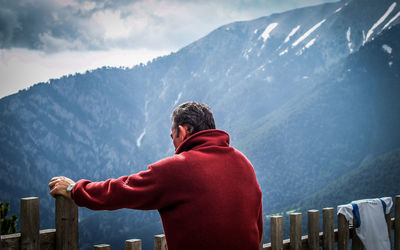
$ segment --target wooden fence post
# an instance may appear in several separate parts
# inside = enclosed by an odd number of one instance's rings
[[[165,235],[163,234],[159,234],[161,235],[155,235],[154,238],[154,250],[167,250]]]
[[[356,232],[356,229],[357,221],[355,217],[353,220],[353,229],[352,246],[352,250],[361,250],[363,249],[363,245]]]
[[[39,197],[30,197],[28,198],[22,198],[20,201],[20,216],[21,238],[21,249],[37,250],[40,249],[40,240],[39,236],[40,228]]]
[[[272,216],[271,219],[271,229],[270,227],[271,233],[271,249],[274,250],[283,250],[283,217],[281,216]]]
[[[323,211],[323,249],[326,250],[334,250],[334,208],[324,208]]]
[[[111,246],[108,244],[97,244],[99,245],[94,245],[94,250],[111,250]]]
[[[346,218],[343,214],[339,214],[338,217],[338,250],[348,250],[349,248],[349,224]]]
[[[319,210],[309,210],[308,213],[308,241],[309,249],[314,250],[320,249],[319,248],[319,227],[320,229],[319,220]]]
[[[79,246],[78,231],[78,209],[76,205],[73,201],[62,196],[58,195],[56,198],[55,219],[56,229],[56,250],[78,250]]]
[[[385,218],[387,226],[389,240],[391,243],[392,235],[392,229],[391,214],[391,210],[388,214],[385,214]],[[386,213],[386,211],[384,212]]]
[[[300,250],[302,246],[301,235],[302,237],[302,214],[300,213],[291,213],[290,216],[290,250]]]
[[[142,250],[142,241],[139,239],[130,239],[125,241],[125,250]]]
[[[394,243],[394,250],[400,250],[400,195],[397,195],[395,198],[395,226]]]

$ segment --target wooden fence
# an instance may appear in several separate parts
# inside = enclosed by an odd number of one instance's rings
[[[52,229],[40,230],[39,205],[39,198],[35,197],[25,198],[21,199],[20,208],[20,227],[21,233],[1,236],[0,249],[4,250],[27,249],[42,249],[74,250],[79,248],[78,241],[78,210],[75,204],[71,201],[61,196],[56,196],[56,202],[55,215],[56,229]],[[261,244],[259,249],[268,250],[294,250],[307,249],[314,250],[322,248],[325,250],[332,250],[336,249],[341,250],[349,249],[351,240],[351,249],[356,250],[362,250],[363,246],[356,234],[354,228],[350,227],[347,221],[343,215],[338,215],[338,229],[334,229],[335,208],[324,208],[322,214],[323,221],[322,232],[320,232],[320,212],[317,210],[309,210],[307,214],[308,220],[308,235],[302,236],[302,213],[294,213],[290,214],[290,238],[283,240],[283,216],[272,216],[270,222],[271,230],[271,242],[267,244]],[[386,219],[391,239],[394,230],[394,250],[400,250],[400,194],[395,199],[395,217],[391,218],[389,213]],[[166,237],[162,234],[154,236],[154,250],[166,250]],[[125,242],[125,250],[142,250],[142,243],[140,239],[130,239]],[[107,244],[94,245],[94,250],[108,250],[112,247]]]
[[[332,250],[336,249],[341,250],[348,250],[350,245],[352,250],[362,250],[364,248],[353,227],[349,227],[349,223],[342,214],[339,214],[337,218],[338,224],[338,229],[334,229],[334,224],[335,208],[324,208],[322,215],[323,221],[322,226],[323,230],[320,233],[320,212],[317,210],[309,210],[307,214],[308,219],[307,223],[308,231],[308,235],[302,236],[302,213],[294,213],[290,214],[290,239],[283,240],[283,216],[271,216],[271,243],[263,244],[262,250],[294,250],[307,249],[314,250],[322,248],[325,250]],[[390,238],[392,239],[392,231],[394,231],[394,250],[400,250],[400,195],[396,196],[394,201],[395,217],[391,218],[390,212],[386,217],[387,226]],[[352,225],[356,225],[355,220]]]

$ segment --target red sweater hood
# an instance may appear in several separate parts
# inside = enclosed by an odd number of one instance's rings
[[[230,138],[229,136],[225,131],[213,129],[208,129],[210,130],[204,130],[196,133],[186,138],[176,150],[175,154],[179,154],[186,151],[193,150],[194,150],[201,147],[201,148],[209,146],[217,146],[228,147],[230,142]]]

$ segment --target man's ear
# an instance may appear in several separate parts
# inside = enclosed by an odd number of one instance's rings
[[[179,125],[178,127],[179,133],[179,135],[178,136],[183,140],[187,138],[188,136],[188,131],[186,126]]]

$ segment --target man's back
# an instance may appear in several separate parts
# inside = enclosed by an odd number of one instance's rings
[[[151,166],[155,171],[166,172],[159,175],[164,177],[165,185],[170,192],[165,195],[172,196],[167,199],[174,202],[159,209],[162,219],[169,249],[258,249],[262,233],[262,221],[261,192],[251,164],[240,152],[229,146],[229,137],[225,132],[217,130],[207,130],[198,133],[188,139],[178,148],[175,156],[161,161]]]

